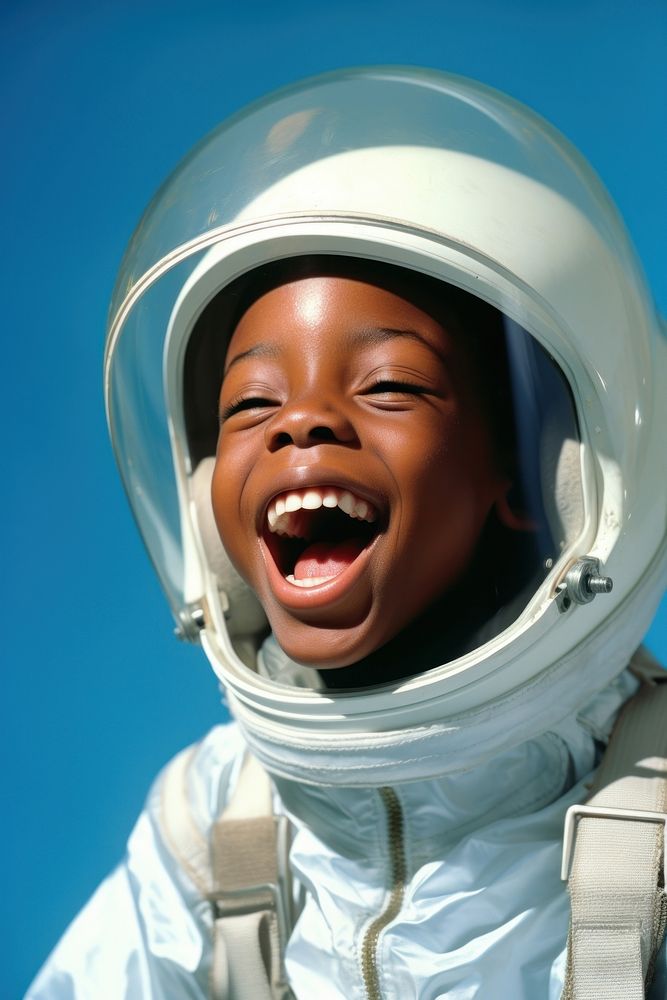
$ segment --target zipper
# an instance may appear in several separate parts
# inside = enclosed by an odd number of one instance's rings
[[[399,799],[394,790],[388,787],[381,787],[379,793],[386,813],[387,823],[387,836],[389,852],[389,894],[385,908],[371,923],[366,931],[361,948],[361,969],[367,1000],[382,1000],[379,984],[377,961],[377,948],[380,935],[386,926],[398,916],[403,903],[405,889],[406,871],[403,814]]]

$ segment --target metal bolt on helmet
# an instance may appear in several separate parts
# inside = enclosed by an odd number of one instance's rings
[[[610,594],[613,588],[613,582],[611,578],[601,574],[600,563],[598,559],[588,557],[578,560],[568,571],[558,589],[558,601],[561,611],[567,611],[573,603],[580,605],[588,604],[599,594]]]

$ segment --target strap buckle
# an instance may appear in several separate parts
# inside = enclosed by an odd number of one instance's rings
[[[561,880],[567,881],[569,877],[578,821],[582,818],[598,818],[635,821],[662,824],[664,828],[663,845],[663,871],[667,872],[667,813],[662,813],[655,811],[639,810],[615,807],[599,807],[583,804],[575,804],[568,809],[565,817],[563,850],[561,872]]]
[[[233,890],[228,890],[211,896],[211,901],[215,906],[217,916],[222,918],[239,916],[262,911],[272,911],[276,916],[279,938],[282,946],[288,941],[290,933],[290,921],[280,888],[275,883],[264,883]]]
[[[277,881],[269,881],[245,886],[235,889],[225,889],[208,895],[209,900],[213,903],[219,917],[232,917],[269,910],[275,913],[280,941],[283,950],[289,940],[296,920],[289,856],[291,837],[291,830],[288,818],[284,815],[274,817],[276,832]]]

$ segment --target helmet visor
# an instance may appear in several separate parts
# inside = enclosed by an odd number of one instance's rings
[[[277,291],[317,279],[336,282],[352,283],[389,293],[389,310],[395,301],[406,301],[430,319],[448,340],[449,362],[458,373],[454,391],[464,400],[453,431],[453,438],[445,443],[438,461],[416,429],[411,449],[424,455],[413,462],[414,474],[442,497],[442,518],[432,524],[429,538],[416,533],[411,555],[415,562],[426,561],[426,549],[448,533],[457,508],[450,500],[465,483],[503,482],[502,492],[475,528],[466,562],[452,578],[446,541],[442,546],[442,590],[428,607],[419,608],[418,627],[423,631],[434,614],[440,624],[437,664],[453,660],[496,636],[524,612],[585,525],[582,455],[576,411],[567,379],[549,352],[516,321],[491,304],[462,289],[415,270],[349,256],[306,255],[270,262],[238,277],[209,301],[193,325],[184,351],[180,401],[188,476],[196,484],[195,516],[205,559],[218,579],[218,590],[225,590],[224,556],[212,522],[210,487],[218,439],[220,394],[230,339],[242,318],[259,302],[269,302]],[[312,514],[281,512],[279,526],[264,524],[263,533],[284,577],[317,578],[315,551],[325,545],[329,558],[344,560],[343,553],[371,547],[379,534],[391,535],[392,509],[362,527],[345,517],[344,488],[331,481],[330,513],[323,507]],[[455,437],[467,435],[470,420],[482,426],[487,449]],[[276,363],[271,373],[281,385],[282,403],[289,407],[289,373]],[[233,460],[222,447],[218,455],[218,475],[234,478]],[[297,446],[280,464],[282,471],[303,461]],[[345,455],[346,442],[333,440],[321,447]],[[436,380],[438,361],[435,353],[424,369]],[[353,329],[358,317],[352,311],[342,322]],[[346,347],[340,344],[342,369]],[[313,465],[314,482],[320,476]]]

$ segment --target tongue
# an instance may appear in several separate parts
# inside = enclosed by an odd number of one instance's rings
[[[338,543],[326,542],[316,543],[309,546],[301,553],[296,562],[293,573],[295,579],[302,579],[320,577],[332,577],[340,574],[349,566],[364,548],[364,542],[360,539],[349,539]]]

